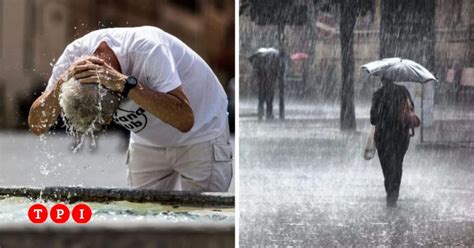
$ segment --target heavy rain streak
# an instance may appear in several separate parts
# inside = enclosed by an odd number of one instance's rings
[[[260,247],[356,246],[360,247],[387,246],[474,246],[474,65],[472,27],[474,3],[468,0],[357,0],[301,0],[293,1],[241,0],[239,10],[240,28],[240,246]],[[377,152],[373,158],[368,154],[363,155],[366,149]],[[375,135],[369,136],[369,130],[375,130]]]

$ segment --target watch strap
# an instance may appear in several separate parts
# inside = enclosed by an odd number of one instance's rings
[[[124,98],[128,97],[129,91],[138,85],[137,79],[135,77],[131,76],[129,76],[125,81],[124,88],[122,92],[121,93],[122,97]]]

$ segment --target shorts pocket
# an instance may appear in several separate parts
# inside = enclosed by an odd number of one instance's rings
[[[221,144],[215,143],[217,144],[213,144],[213,147],[214,161],[218,162],[222,162],[231,161],[232,159],[232,148],[230,144]]]
[[[213,192],[224,192],[228,191],[230,185],[232,180],[233,170],[233,160],[233,151],[231,143],[214,143],[212,146],[213,160],[211,170],[211,175],[209,179],[209,184],[206,191]]]

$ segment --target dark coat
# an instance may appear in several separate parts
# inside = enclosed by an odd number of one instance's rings
[[[399,145],[404,146],[408,146],[409,140],[409,129],[402,124],[400,117],[403,101],[406,101],[407,96],[411,101],[412,106],[414,104],[406,87],[392,83],[387,83],[373,94],[371,110],[370,111],[370,123],[376,127],[374,138],[378,150],[382,146],[386,147],[388,146],[394,148]]]
[[[256,54],[252,55],[249,59],[254,69],[256,74],[260,80],[265,81],[265,84],[269,84],[264,88],[273,88],[277,81],[281,79],[285,71],[285,56],[281,53],[276,53]]]

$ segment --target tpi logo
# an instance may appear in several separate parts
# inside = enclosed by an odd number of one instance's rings
[[[145,110],[140,107],[135,111],[131,111],[118,108],[113,117],[115,122],[126,128],[131,131],[137,133],[144,129],[147,123],[147,117],[145,114]]]
[[[59,203],[55,205],[50,209],[49,214],[50,218],[54,223],[58,224],[62,224],[67,222],[71,216],[74,221],[79,224],[84,224],[89,222],[92,216],[92,210],[88,205],[81,203],[73,207],[72,211],[64,204]],[[48,217],[48,209],[43,205],[38,203],[33,205],[32,205],[28,211],[28,217],[31,222],[36,224],[40,224],[45,222]]]

